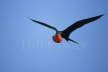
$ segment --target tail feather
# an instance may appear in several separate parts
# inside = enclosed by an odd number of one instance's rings
[[[68,39],[68,40],[73,42],[74,43],[79,44],[79,43],[71,39]]]

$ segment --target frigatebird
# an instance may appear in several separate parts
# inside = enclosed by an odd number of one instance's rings
[[[77,44],[79,44],[79,43],[69,38],[70,34],[75,30],[85,25],[86,24],[87,24],[96,20],[102,17],[103,15],[104,14],[93,17],[81,20],[78,21],[66,28],[65,30],[61,31],[58,30],[54,27],[45,23],[32,19],[29,20],[33,20],[32,21],[47,27],[54,30],[55,32],[56,30],[56,34],[52,37],[54,41],[54,42],[58,43],[62,43],[60,42],[64,39],[67,41],[71,41]]]

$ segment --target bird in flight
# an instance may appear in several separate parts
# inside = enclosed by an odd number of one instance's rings
[[[78,21],[66,28],[65,30],[61,31],[58,30],[54,27],[45,23],[32,19],[29,20],[32,20],[34,22],[42,25],[54,30],[55,32],[56,30],[56,34],[52,37],[54,42],[59,43],[61,43],[64,38],[66,41],[72,41],[74,43],[79,44],[79,43],[69,38],[70,34],[75,30],[85,25],[86,24],[87,24],[96,20],[102,17],[104,15],[99,15],[94,17],[93,17],[81,20]]]

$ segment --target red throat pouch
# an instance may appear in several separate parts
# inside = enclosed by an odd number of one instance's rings
[[[53,40],[57,43],[60,43],[62,41],[62,37],[61,34],[57,34],[53,36]]]

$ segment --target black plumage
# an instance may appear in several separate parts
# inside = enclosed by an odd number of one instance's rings
[[[103,16],[104,15],[99,15],[94,17],[93,17],[81,20],[78,21],[73,24],[64,30],[62,31],[57,30],[56,28],[45,23],[38,21],[37,21],[33,19],[31,19],[32,21],[45,26],[56,31],[56,35],[58,33],[60,33],[65,40],[68,41],[68,40],[78,44],[79,43],[69,38],[70,34],[75,30],[85,25],[86,24],[87,24],[96,20]]]
[[[69,40],[69,35],[75,30],[85,25],[86,24],[87,24],[96,20],[103,16],[104,15],[100,15],[98,16],[97,16],[85,19],[78,21],[73,24],[67,28],[63,31],[62,32],[62,36],[67,40]]]
[[[57,33],[58,30],[54,27],[45,23],[38,21],[37,21],[33,19],[31,19],[32,21],[42,25],[52,29],[56,31]]]

